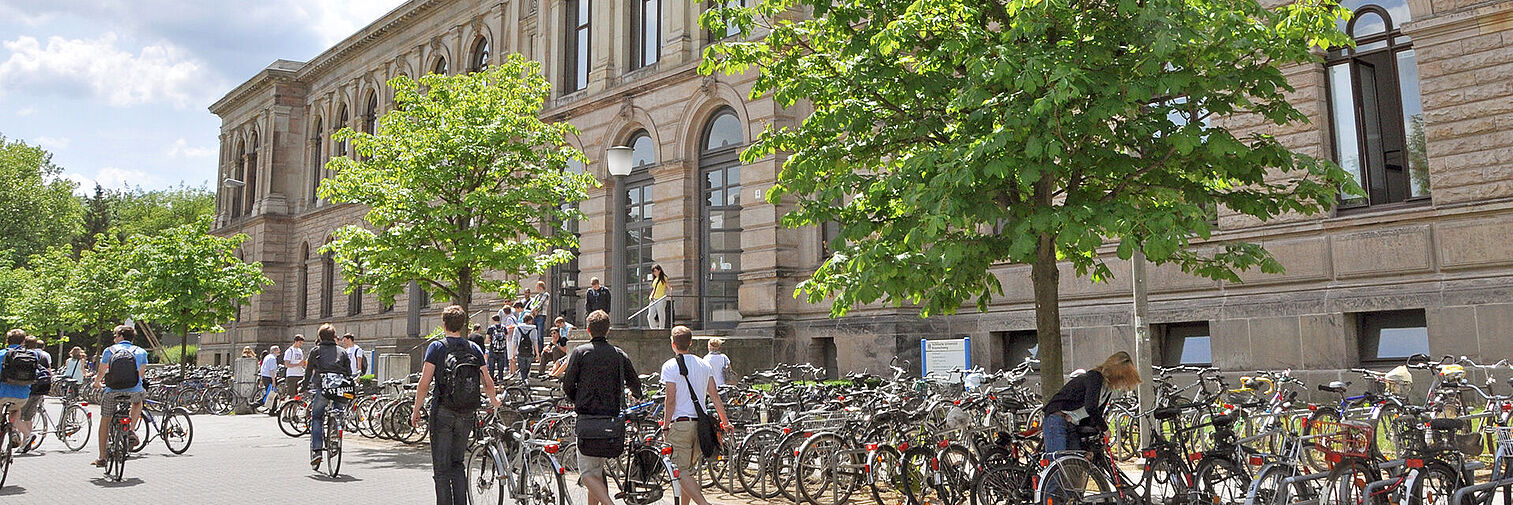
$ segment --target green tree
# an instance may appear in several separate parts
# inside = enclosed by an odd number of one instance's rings
[[[74,239],[75,251],[78,252],[93,248],[98,235],[108,232],[111,226],[116,198],[116,192],[107,192],[101,185],[97,183],[91,196],[83,199],[82,206],[84,210],[82,225],[82,232]]]
[[[1307,121],[1285,98],[1290,88],[1279,66],[1319,61],[1311,49],[1349,43],[1334,27],[1344,9],[1307,0],[1269,10],[1250,0],[758,0],[754,6],[714,9],[700,21],[718,34],[731,24],[750,34],[760,21],[765,34],[748,42],[740,38],[708,48],[701,72],[760,70],[752,96],[770,95],[783,107],[809,103],[815,111],[798,125],[767,130],[742,156],[748,162],[779,153],[788,153],[769,202],[795,201],[783,224],[798,227],[838,221],[841,231],[835,253],[795,293],[816,304],[831,299],[833,317],[868,302],[918,305],[922,316],[949,314],[973,300],[980,311],[1003,290],[990,269],[1009,262],[1031,264],[1044,389],[1052,393],[1063,383],[1057,260],[1069,261],[1077,274],[1098,281],[1112,277],[1098,248],[1116,242],[1119,259],[1141,251],[1154,263],[1174,263],[1190,274],[1235,281],[1243,268],[1279,273],[1281,266],[1259,244],[1210,242],[1212,211],[1219,208],[1263,221],[1287,213],[1312,214],[1332,207],[1341,189],[1360,191],[1333,163],[1292,152],[1270,134],[1232,132],[1225,123],[1241,116],[1272,126]]]
[[[387,304],[413,280],[427,291],[469,308],[474,290],[498,293],[517,293],[516,277],[544,272],[550,266],[569,261],[577,239],[561,225],[582,216],[574,207],[560,204],[584,200],[593,178],[566,170],[570,159],[585,160],[580,152],[564,143],[564,136],[576,130],[569,124],[544,122],[538,117],[551,86],[540,74],[540,65],[514,53],[486,71],[454,76],[426,75],[417,83],[403,76],[390,81],[399,106],[379,119],[376,135],[344,129],[334,134],[335,141],[350,141],[361,162],[345,156],[332,159],[327,165],[337,176],[322,182],[318,195],[333,202],[361,204],[367,208],[366,226],[350,225],[337,230],[331,243],[320,249],[333,254],[349,284],[369,286]]]
[[[151,235],[172,228],[197,222],[213,215],[215,194],[204,186],[191,186],[181,183],[176,186],[159,190],[146,190],[139,187],[131,187],[116,193],[110,219],[110,229],[121,241],[136,234]]]
[[[72,304],[73,293],[69,288],[77,268],[69,246],[61,245],[49,248],[44,253],[32,256],[29,261],[31,268],[24,270],[26,277],[18,277],[19,289],[15,291],[6,304],[10,320],[30,334],[45,338],[55,338],[65,332],[79,329],[79,319],[67,307]]]
[[[77,184],[61,177],[61,168],[51,163],[51,154],[39,147],[8,139],[0,134],[0,217],[0,255],[6,256],[11,264],[24,266],[32,255],[41,254],[53,245],[70,244],[79,229],[82,207],[72,193]]]
[[[224,332],[221,324],[234,318],[237,308],[272,282],[262,274],[260,263],[246,263],[234,254],[247,236],[219,237],[208,233],[210,221],[207,217],[196,223],[174,227],[153,235],[132,236],[127,256],[124,294],[137,318],[183,334]]]
[[[110,234],[100,234],[93,242],[92,248],[80,251],[73,274],[67,285],[67,291],[70,295],[65,308],[78,323],[78,329],[93,336],[109,330],[127,319],[132,313],[127,294],[127,271],[131,250]]]

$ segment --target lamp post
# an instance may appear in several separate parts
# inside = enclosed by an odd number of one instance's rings
[[[628,146],[613,146],[608,148],[606,155],[606,163],[609,175],[613,176],[615,182],[614,191],[609,200],[611,209],[622,208],[621,196],[625,191],[624,179],[632,172],[632,166],[633,148]],[[613,233],[610,241],[614,250],[624,250],[624,235],[623,231],[618,230]],[[611,279],[623,277],[623,267],[618,260],[611,263]],[[613,298],[619,306],[625,306],[626,301],[622,295]],[[624,311],[611,307],[617,313],[624,313]]]

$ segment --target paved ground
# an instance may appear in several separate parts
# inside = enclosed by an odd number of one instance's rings
[[[293,439],[282,434],[271,418],[264,415],[217,416],[199,415],[192,417],[196,436],[185,455],[173,455],[156,439],[141,453],[127,462],[122,483],[103,481],[101,470],[89,465],[95,456],[95,440],[84,450],[72,454],[55,438],[44,441],[36,454],[18,455],[0,494],[0,505],[76,503],[95,503],[102,498],[114,503],[221,504],[365,503],[420,504],[434,502],[429,454],[425,446],[411,447],[349,435],[340,478],[331,479],[311,471],[308,465],[308,438]],[[582,492],[568,476],[573,504],[587,503]],[[717,503],[739,503],[743,501],[727,496],[710,496]],[[50,402],[47,408],[56,415],[61,406]]]

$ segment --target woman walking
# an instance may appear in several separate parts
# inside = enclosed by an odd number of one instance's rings
[[[652,270],[651,290],[649,295],[650,307],[647,311],[647,319],[648,327],[652,329],[666,329],[667,319],[666,311],[668,288],[668,280],[661,266],[653,265]]]

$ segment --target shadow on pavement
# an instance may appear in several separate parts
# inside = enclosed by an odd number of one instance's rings
[[[352,448],[343,448],[346,455],[355,457],[347,462],[382,468],[405,469],[414,469],[418,467],[429,468],[431,463],[429,451],[423,448],[394,448],[382,449]]]
[[[354,476],[344,474],[340,474],[336,477],[332,478],[322,474],[313,474],[308,476],[308,478],[315,481],[324,482],[346,483],[351,482],[359,482],[363,480]]]
[[[10,485],[0,489],[0,496],[9,496],[22,495],[26,493],[26,488],[24,487],[14,485]]]
[[[106,488],[118,488],[133,487],[142,484],[144,481],[139,478],[132,477],[130,478],[124,478],[122,481],[118,482],[108,480],[102,477],[98,477],[91,480],[92,483],[99,487]]]

